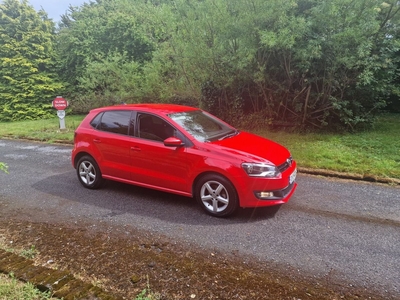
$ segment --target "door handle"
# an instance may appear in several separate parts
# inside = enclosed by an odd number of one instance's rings
[[[133,151],[141,151],[141,148],[136,146],[132,146],[130,149]]]
[[[99,139],[94,139],[93,142],[96,143],[101,143],[101,140]]]

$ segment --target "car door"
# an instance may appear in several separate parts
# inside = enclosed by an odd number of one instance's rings
[[[196,159],[193,155],[188,153],[185,147],[166,147],[163,142],[166,138],[174,136],[185,140],[184,136],[165,120],[155,115],[144,113],[138,113],[137,118],[137,130],[134,149],[131,153],[132,168],[138,172],[132,174],[132,180],[137,181],[149,186],[177,192],[178,191],[187,194],[191,194],[191,184],[187,175],[190,168]]]
[[[100,121],[96,128],[97,132],[96,136],[93,137],[93,143],[101,157],[98,162],[103,174],[105,178],[110,177],[114,179],[130,180],[131,176],[131,165],[130,154],[132,137],[128,134],[134,130],[133,124],[131,120],[132,111],[124,110],[111,110],[103,113]]]

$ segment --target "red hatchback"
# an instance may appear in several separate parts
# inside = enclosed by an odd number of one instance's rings
[[[106,107],[95,109],[90,112],[75,131],[74,146],[72,153],[72,163],[77,172],[78,179],[84,187],[92,189],[99,187],[104,179],[108,179],[195,198],[204,210],[211,215],[221,217],[231,215],[240,207],[263,207],[286,203],[296,189],[296,163],[286,148],[274,142],[256,135],[238,130],[199,108],[168,104],[138,104]]]

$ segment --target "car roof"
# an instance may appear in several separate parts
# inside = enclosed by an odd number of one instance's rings
[[[99,112],[109,110],[135,110],[145,112],[156,112],[162,114],[167,114],[198,110],[200,109],[198,108],[187,106],[174,104],[150,103],[144,104],[123,104],[112,106],[103,107],[91,110],[94,112]]]

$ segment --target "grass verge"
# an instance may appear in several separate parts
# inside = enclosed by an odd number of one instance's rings
[[[65,142],[72,143],[73,139],[74,131],[78,126],[84,117],[84,116],[75,115],[71,116],[67,116],[65,119],[66,130],[59,130],[60,125],[58,117],[50,119],[21,121],[13,122],[0,122],[0,137],[16,139],[25,139],[34,140],[52,143],[55,142]]]
[[[304,133],[276,131],[261,129],[253,132],[257,134],[276,141],[289,149],[300,167],[356,174],[366,177],[372,177],[400,179],[400,114],[381,114],[372,130],[352,134],[348,133]],[[65,121],[67,130],[59,131],[59,118],[34,121],[26,121],[7,123],[0,123],[0,137],[4,138],[27,139],[49,142],[61,142],[72,143],[74,131],[85,116],[67,116]]]
[[[300,167],[358,174],[367,177],[391,178],[400,179],[400,114],[384,114],[379,117],[372,130],[356,133],[306,133],[269,132],[265,130],[256,131],[255,133],[269,138],[278,142],[287,147],[291,152]]]

